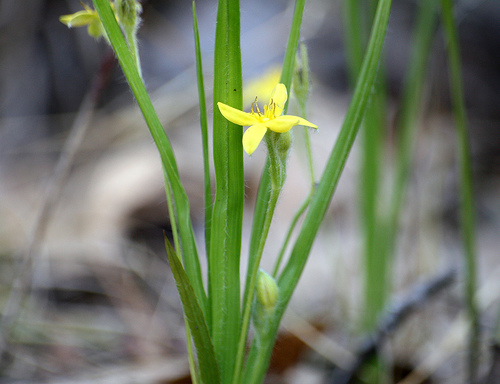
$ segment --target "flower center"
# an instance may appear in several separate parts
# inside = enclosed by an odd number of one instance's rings
[[[276,105],[273,101],[273,99],[270,100],[269,107],[268,105],[264,105],[264,113],[261,113],[261,112],[258,105],[258,101],[257,96],[251,106],[251,114],[259,120],[259,122],[263,122],[271,120],[275,118],[275,110]]]

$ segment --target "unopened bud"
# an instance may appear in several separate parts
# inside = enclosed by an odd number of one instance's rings
[[[119,21],[122,26],[125,30],[131,29],[132,30],[136,29],[139,23],[139,19],[138,15],[142,12],[142,7],[140,3],[136,0],[115,0],[116,12]]]
[[[279,290],[277,285],[275,279],[265,272],[260,269],[257,277],[256,292],[256,296],[257,304],[263,309],[266,314],[272,313],[274,310],[278,301],[279,294]]]

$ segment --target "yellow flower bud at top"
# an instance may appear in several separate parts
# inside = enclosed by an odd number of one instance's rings
[[[271,313],[275,308],[278,301],[279,295],[279,289],[276,283],[275,279],[265,272],[260,269],[257,277],[256,292],[256,298],[257,302],[261,307],[267,314]]]

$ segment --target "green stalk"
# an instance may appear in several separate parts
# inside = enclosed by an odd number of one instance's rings
[[[138,49],[137,41],[136,32],[135,30],[127,30],[126,37],[130,51],[138,69],[139,75],[142,79],[142,70],[140,61],[140,57]]]
[[[240,331],[240,285],[239,274],[244,196],[244,181],[242,135],[242,128],[226,120],[216,107],[217,102],[222,102],[235,108],[242,109],[242,85],[240,39],[240,13],[238,0],[219,0],[215,41],[213,116],[213,151],[216,182],[216,194],[213,208],[210,247],[209,270],[209,293],[212,319],[211,323],[212,339],[221,373],[222,383],[228,383],[232,381]]]
[[[280,276],[278,283],[280,298],[273,317],[262,331],[260,340],[253,341],[243,376],[245,384],[257,384],[262,382],[266,372],[281,319],[302,272],[323,218],[327,210],[364,115],[365,110],[375,79],[388,22],[392,0],[379,0],[371,35],[366,54],[352,101],[348,109],[343,125],[319,183],[311,201],[306,217],[294,246],[289,260]]]
[[[269,173],[270,165],[269,159],[267,159],[259,185],[253,219],[249,251],[249,259],[247,271],[255,270],[255,266],[257,259],[258,248],[262,238],[264,225],[269,207],[271,195],[271,178]],[[287,45],[280,82],[284,84],[289,92],[291,88],[296,55],[300,34],[300,30],[305,3],[305,0],[296,0],[290,33]],[[244,301],[248,300],[247,295],[252,294],[246,287],[245,289]],[[245,287],[249,286],[251,273],[247,272],[247,278]],[[285,105],[283,113],[286,114],[288,106],[288,100]]]
[[[282,186],[273,185],[271,189],[269,204],[265,215],[264,226],[261,239],[260,240],[252,270],[248,272],[248,283],[247,288],[248,292],[244,298],[241,330],[236,361],[236,367],[234,375],[233,384],[238,384],[242,382],[241,379],[242,370],[247,342],[248,332],[250,324],[253,302],[253,298],[256,286],[258,272],[260,263],[274,213],[274,212]]]
[[[472,167],[463,86],[458,33],[451,0],[441,0],[444,31],[447,42],[449,69],[450,84],[455,124],[457,129],[460,179],[460,208],[463,244],[464,250],[464,261],[466,274],[465,291],[465,296],[468,313],[471,323],[471,331],[469,337],[468,360],[468,383],[477,383],[480,333],[479,312],[475,296],[476,290],[476,253],[475,220]]]
[[[144,117],[159,152],[166,177],[170,185],[174,199],[174,211],[178,226],[184,264],[191,283],[197,298],[204,312],[207,308],[207,300],[204,288],[194,235],[190,217],[189,201],[181,183],[175,158],[171,144],[159,120],[141,77],[135,61],[130,51],[112,10],[108,0],[92,0],[99,15],[111,44]]]

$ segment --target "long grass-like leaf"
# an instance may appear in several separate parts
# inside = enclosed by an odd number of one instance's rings
[[[244,197],[244,184],[242,128],[230,122],[223,117],[217,107],[217,102],[222,102],[238,109],[242,109],[242,85],[240,39],[240,13],[238,0],[219,0],[218,7],[214,59],[214,80],[213,149],[216,189],[212,220],[209,267],[209,294],[212,312],[212,337],[221,372],[222,383],[229,383],[232,379],[239,336],[240,318],[240,282],[239,278]]]
[[[204,168],[204,175],[205,223],[205,238],[207,257],[209,259],[211,227],[212,207],[213,204],[212,199],[210,168],[209,153],[208,134],[207,113],[203,72],[199,32],[195,6],[195,2],[193,0],[192,7],[195,45],[196,65],[199,100],[200,116],[200,122],[202,137],[203,160]]]
[[[136,62],[129,50],[126,42],[110,6],[109,0],[93,0],[96,9],[103,24],[116,55],[133,93],[142,112],[160,154],[162,164],[173,193],[176,212],[170,214],[177,219],[181,242],[183,259],[188,276],[202,308],[206,307],[207,301],[204,289],[193,230],[190,215],[189,201],[181,183],[173,151],[169,140],[161,124],[136,66]]]
[[[197,352],[200,376],[204,384],[220,384],[220,375],[216,359],[214,350],[206,321],[193,289],[190,283],[187,275],[178,256],[166,236],[165,241],[168,259],[177,287],[183,306],[185,317],[189,325],[190,332],[194,342]]]

